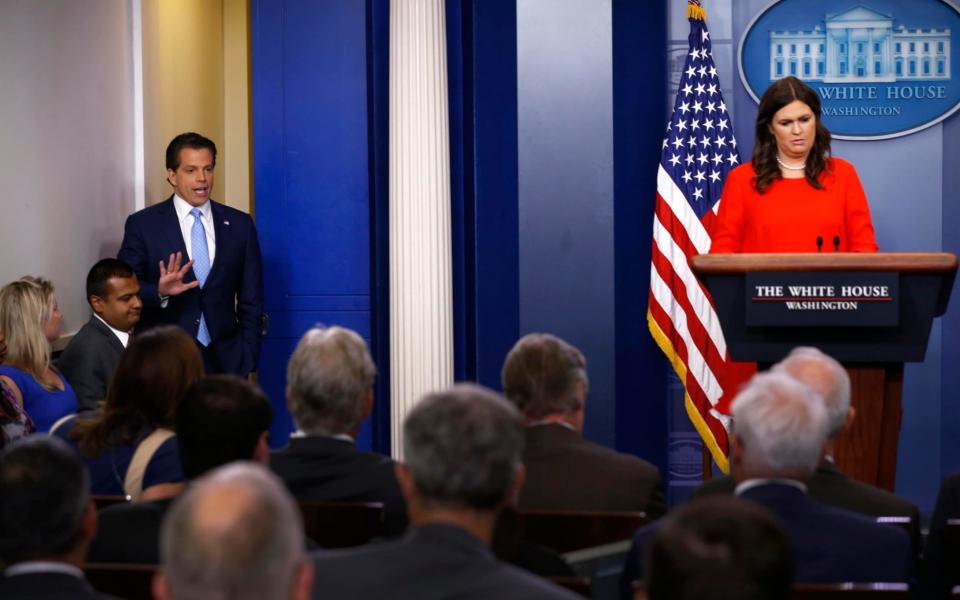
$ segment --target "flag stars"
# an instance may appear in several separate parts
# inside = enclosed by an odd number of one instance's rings
[[[693,120],[691,124],[691,131],[696,131],[700,128],[701,124],[699,120]]]
[[[683,101],[678,108],[681,112],[681,113],[685,115],[690,109],[690,105],[687,101]]]
[[[717,126],[720,131],[725,131],[728,127],[727,120],[725,119],[721,119],[717,121]]]
[[[694,162],[694,158],[692,154],[688,154],[685,159],[684,163],[688,166],[692,166]]]
[[[731,166],[735,164],[739,161],[737,157],[734,153],[730,153],[727,159],[727,161]]]
[[[717,87],[716,85],[711,83],[708,87],[707,91],[710,96],[717,94]]]
[[[682,120],[681,120],[677,122],[677,125],[678,131],[684,131],[686,130],[688,125],[686,121]]]
[[[676,137],[672,143],[675,149],[679,150],[682,147],[683,143],[682,139],[680,137]]]
[[[695,114],[701,112],[699,111],[703,110],[703,106],[701,102],[699,101],[695,101],[693,105],[693,110]]]
[[[698,73],[700,77],[705,77],[708,71],[706,67],[707,66],[701,65],[699,69],[697,69],[697,73]]]
[[[711,119],[707,119],[704,123],[704,127],[709,131],[713,129],[714,128],[714,124],[712,120]]]
[[[693,89],[688,82],[683,88],[683,92],[685,96],[689,96],[693,91]]]
[[[692,179],[692,175],[691,174],[688,170],[684,170],[684,172],[682,176],[682,178],[685,183],[689,183]]]
[[[708,137],[704,136],[699,141],[699,142],[703,148],[705,148],[709,147],[710,143],[710,139]]]
[[[700,165],[703,165],[709,162],[709,159],[707,155],[703,153],[700,153],[702,154],[698,155],[697,160]]]
[[[687,139],[687,143],[688,147],[695,148],[696,146],[696,139],[693,137],[691,137]]]
[[[705,42],[706,41],[710,39],[709,34],[709,33],[705,28],[701,33],[701,41]]]
[[[675,168],[680,163],[680,159],[678,155],[674,153],[669,161]]]
[[[685,72],[687,76],[691,78],[695,76],[698,70],[694,68],[692,64],[691,64],[687,70]]]
[[[705,107],[707,111],[707,112],[712,114],[716,109],[716,104],[712,101],[708,101]]]
[[[718,171],[712,171],[710,174],[710,181],[713,182],[719,182],[720,180],[720,172]]]
[[[701,188],[696,188],[693,193],[694,198],[697,200],[702,200],[703,196],[703,192]]]
[[[725,138],[721,137],[717,137],[714,143],[718,148],[722,148],[726,145],[726,141]]]
[[[703,94],[704,93],[706,89],[704,85],[702,83],[698,83],[695,89],[698,96]]]
[[[724,102],[721,100],[718,107],[721,112],[725,113],[727,112],[727,108]]]
[[[722,164],[724,160],[722,156],[723,155],[717,154],[712,157],[712,162],[719,167]]]
[[[695,176],[694,177],[698,183],[700,183],[704,182],[706,178],[705,176],[705,172],[698,170]]]
[[[718,74],[717,70],[715,66],[711,66],[709,70],[709,73],[712,78],[717,78]]]

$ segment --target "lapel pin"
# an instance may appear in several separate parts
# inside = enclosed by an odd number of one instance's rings
[[[225,226],[229,226],[230,224],[231,223],[227,220],[224,220],[223,223]]]

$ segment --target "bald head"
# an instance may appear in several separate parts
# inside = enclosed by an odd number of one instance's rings
[[[828,416],[828,434],[831,439],[842,431],[850,413],[851,403],[851,385],[848,373],[839,362],[814,347],[797,347],[782,361],[773,367],[773,371],[785,373],[805,385],[819,395],[825,403]]]
[[[303,593],[303,577],[309,578],[309,565],[305,562],[302,527],[298,510],[278,479],[263,467],[253,463],[233,463],[217,469],[199,480],[178,500],[164,521],[161,536],[161,556],[164,572],[164,583],[157,592],[159,597],[183,600],[205,598],[212,599],[297,598]],[[304,589],[309,592],[309,581]]]

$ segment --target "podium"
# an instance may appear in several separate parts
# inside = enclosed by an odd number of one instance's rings
[[[820,253],[816,254],[722,254],[694,256],[691,261],[692,268],[712,296],[732,360],[757,362],[763,368],[782,359],[796,346],[814,346],[840,361],[849,372],[856,415],[852,429],[838,438],[834,458],[839,468],[850,477],[890,490],[894,488],[902,403],[903,363],[923,361],[933,319],[945,312],[957,269],[957,256],[949,253]]]

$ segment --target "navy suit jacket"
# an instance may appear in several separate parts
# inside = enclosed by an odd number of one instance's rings
[[[125,350],[124,346],[107,325],[92,315],[90,320],[77,332],[55,362],[58,368],[74,389],[78,400],[78,412],[94,410],[98,408],[98,403],[104,400],[109,383]]]
[[[960,584],[960,571],[955,564],[949,564],[951,558],[948,554],[946,531],[948,520],[960,518],[960,470],[945,477],[942,482],[933,514],[924,554],[921,582],[923,586],[923,598],[949,599],[952,587]]]
[[[263,311],[263,291],[260,250],[257,235],[252,219],[245,213],[216,202],[210,201],[215,232],[216,254],[204,287],[192,289],[179,295],[170,297],[166,307],[161,307],[157,286],[159,279],[159,261],[167,262],[171,253],[181,252],[187,261],[186,248],[171,195],[168,200],[137,212],[128,217],[118,258],[129,264],[138,276],[144,308],[136,332],[159,325],[168,324],[178,325],[196,338],[201,312],[205,318],[212,340],[210,346],[224,371],[245,375],[256,368],[259,359],[261,319]],[[184,283],[196,280],[192,270],[184,278]]]
[[[813,499],[796,487],[775,483],[769,483],[745,490],[740,497],[757,503],[770,510],[784,529],[793,550],[796,582],[911,582],[912,560],[910,540],[906,532],[896,526],[880,524],[861,515],[825,505]],[[621,598],[632,598],[632,582],[642,577],[646,552],[659,524],[655,522],[643,528],[636,534],[621,577]]]
[[[411,529],[402,539],[334,551],[321,551],[316,554],[315,568],[314,597],[330,600],[351,600],[359,598],[390,598],[394,600],[438,600],[455,598],[459,600],[576,600],[577,596],[542,579],[498,560],[480,540],[459,527],[441,524],[428,524]]]
[[[52,572],[37,572],[0,578],[0,598],[5,598],[27,600],[120,600],[115,597],[95,591],[87,581],[69,574]]]

